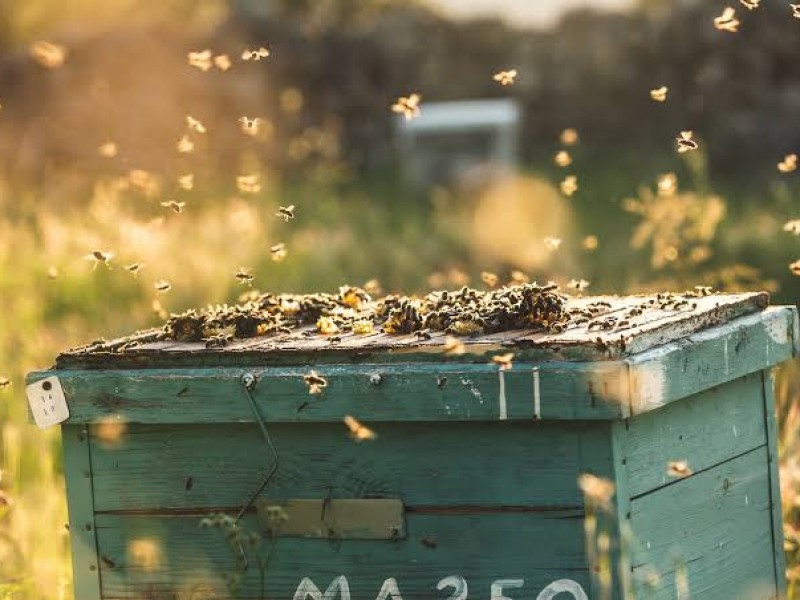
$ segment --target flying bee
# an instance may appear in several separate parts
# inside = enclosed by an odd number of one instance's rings
[[[0,389],[3,389],[11,386],[11,380],[8,378],[0,376]]]
[[[650,96],[654,101],[662,103],[666,101],[668,92],[667,86],[662,86],[655,89],[650,90]]]
[[[680,136],[676,138],[678,153],[684,153],[690,151],[695,150],[699,147],[697,142],[693,138],[693,132],[689,130],[679,132]]]
[[[136,278],[138,274],[145,265],[140,263],[133,263],[128,265],[124,266],[124,269],[129,272]]]
[[[44,41],[36,41],[30,48],[29,52],[32,59],[43,67],[50,69],[61,67],[65,62],[67,54],[67,49],[63,46]]]
[[[188,191],[192,190],[194,186],[194,175],[190,173],[188,174],[182,175],[178,177],[178,186],[182,189]]]
[[[241,56],[242,60],[248,61],[250,60],[259,61],[263,58],[267,58],[270,54],[267,48],[263,47],[259,47],[258,49],[254,50],[246,49],[242,52]]]
[[[90,253],[84,256],[84,259],[87,260],[93,261],[92,270],[95,270],[98,264],[103,263],[110,269],[109,261],[113,258],[114,254],[106,251],[95,250]]]
[[[520,270],[511,270],[511,280],[514,285],[520,285],[529,282],[530,278],[527,274]]]
[[[410,120],[420,115],[419,103],[421,99],[421,95],[413,93],[406,97],[399,97],[395,104],[393,104],[391,108],[393,112],[403,115],[406,120]]]
[[[286,207],[282,206],[279,207],[279,211],[275,215],[282,218],[287,222],[295,217],[294,212],[296,206],[292,204]]]
[[[789,265],[789,267],[791,271],[794,275],[800,276],[800,260],[797,260]]]
[[[583,279],[572,279],[568,284],[568,288],[574,289],[578,291],[582,291],[586,289],[590,284],[590,282]]]
[[[227,71],[231,66],[231,60],[227,54],[222,54],[214,57],[214,63],[217,68],[222,71]]]
[[[53,266],[52,266],[48,268],[47,275],[49,279],[54,280],[58,278],[59,274],[59,272],[57,268]]]
[[[239,120],[241,127],[242,132],[246,134],[251,136],[255,136],[258,134],[259,130],[260,119],[257,117],[250,119],[246,116],[242,116]]]
[[[176,144],[177,152],[184,153],[189,153],[193,152],[194,148],[194,143],[188,136],[184,134],[181,138]]]
[[[270,247],[271,258],[273,262],[282,262],[286,257],[288,252],[284,243],[279,243]]]
[[[303,377],[304,382],[308,387],[310,395],[320,395],[328,385],[327,379],[313,371]]]
[[[557,166],[564,168],[572,164],[572,158],[570,154],[564,150],[560,150],[554,157],[554,161]]]
[[[549,252],[553,252],[557,250],[560,246],[562,244],[562,240],[558,238],[548,236],[544,238],[544,243],[545,247]]]
[[[717,29],[721,31],[733,32],[737,32],[740,22],[735,16],[735,9],[731,7],[726,7],[720,16],[714,18],[714,24]]]
[[[114,142],[108,141],[98,147],[98,154],[103,157],[107,158],[111,158],[115,157],[118,153],[118,148]]]
[[[800,235],[800,219],[794,219],[787,222],[783,225],[783,231],[788,231],[796,235]]]
[[[666,196],[671,196],[675,194],[677,190],[678,184],[677,176],[672,172],[660,175],[657,181],[657,186],[659,195]]]
[[[597,236],[593,235],[587,235],[582,241],[582,246],[585,250],[590,251],[594,251],[598,248],[599,242]]]
[[[596,506],[608,507],[615,492],[615,486],[612,481],[587,473],[579,475],[578,484],[586,499]]]
[[[506,86],[514,84],[516,78],[518,74],[517,69],[511,69],[509,70],[501,71],[493,75],[493,79],[501,84],[501,85]]]
[[[206,127],[198,120],[189,115],[186,115],[186,120],[188,129],[202,134],[207,132]]]
[[[800,19],[800,4],[791,4],[788,6],[790,6],[793,12],[793,17],[799,19]]]
[[[499,365],[500,370],[507,370],[511,369],[512,365],[512,361],[514,357],[514,353],[507,353],[500,355],[496,355],[492,357],[492,362]]]
[[[364,284],[363,288],[368,294],[373,295],[377,295],[381,293],[381,289],[380,282],[376,279],[371,279]]]
[[[740,3],[750,10],[752,10],[758,8],[761,0],[740,0]]]
[[[499,279],[497,275],[493,273],[484,270],[481,274],[481,279],[488,287],[493,288],[497,286]]]
[[[568,175],[560,184],[560,188],[563,194],[569,197],[573,195],[578,189],[577,177],[574,175]]]
[[[570,146],[576,145],[579,141],[579,136],[577,130],[573,128],[564,129],[560,135],[560,140],[563,145]]]
[[[176,213],[181,213],[186,205],[186,202],[180,202],[172,200],[168,201],[162,202],[160,204],[162,207],[169,208]]]
[[[237,176],[237,187],[240,192],[245,193],[258,193],[261,189],[261,185],[259,181],[259,174],[251,174],[249,175],[245,175]]]
[[[678,461],[670,461],[667,466],[667,474],[672,477],[679,478],[684,478],[693,474],[692,470],[689,466],[687,461],[683,460]]]
[[[785,156],[783,160],[777,164],[778,170],[782,173],[787,173],[795,171],[797,167],[798,155],[793,153]]]
[[[372,430],[365,426],[356,419],[349,415],[345,415],[343,421],[349,430],[352,438],[357,442],[368,440],[374,440],[378,435]]]
[[[464,354],[466,350],[465,345],[461,341],[456,338],[448,335],[445,339],[444,348],[444,353],[448,355],[459,355]]]
[[[246,284],[249,286],[251,286],[254,279],[254,275],[250,271],[250,270],[244,267],[240,267],[236,273],[235,278],[242,284]]]
[[[152,302],[151,307],[154,314],[159,318],[163,320],[167,319],[169,315],[168,313],[158,299],[154,299]]]
[[[202,51],[188,52],[188,60],[189,64],[205,72],[211,68],[212,64],[211,59],[212,55],[211,50],[206,49]]]
[[[162,294],[168,292],[172,286],[168,280],[162,279],[155,282],[154,286],[157,292]]]

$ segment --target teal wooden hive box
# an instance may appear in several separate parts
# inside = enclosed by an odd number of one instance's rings
[[[570,304],[594,310],[590,320],[552,335],[519,331],[464,339],[465,354],[446,353],[444,336],[344,335],[336,341],[299,333],[234,341],[222,349],[198,343],[123,341],[100,343],[60,355],[55,370],[30,374],[29,386],[56,375],[66,398],[70,417],[61,424],[77,600],[254,598],[291,599],[592,599],[619,598],[768,599],[786,595],[771,368],[796,354],[799,326],[794,308],[768,307],[766,294],[708,295],[683,302],[644,297],[572,299]],[[312,396],[304,378],[313,368],[328,384]],[[514,351],[512,367],[502,371],[490,357]],[[342,419],[352,415],[355,438]]]

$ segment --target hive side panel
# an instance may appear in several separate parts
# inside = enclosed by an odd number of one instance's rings
[[[589,444],[602,434],[594,427],[572,424],[506,422],[502,423],[370,423],[378,439],[360,443],[352,439],[343,423],[271,424],[267,426],[281,461],[278,472],[262,494],[274,499],[396,497],[411,506],[498,506],[536,508],[582,508],[582,501],[576,482],[580,469],[580,444]],[[273,459],[256,424],[167,426],[133,425],[122,428],[101,425],[92,427],[95,503],[98,511],[233,510],[242,505],[264,477]]]
[[[689,597],[709,600],[737,598],[743,600],[763,600],[777,597],[768,462],[767,447],[761,447],[710,469],[675,482],[631,501],[633,575],[637,598],[658,599]]]
[[[629,419],[627,469],[630,496],[636,497],[667,484],[674,479],[667,474],[667,465],[672,461],[686,461],[694,472],[705,470],[732,458],[764,445],[767,441],[761,371],[678,401],[651,412]]]
[[[264,577],[267,598],[291,599],[302,579],[309,576],[323,592],[335,577],[345,575],[353,598],[376,598],[384,580],[394,577],[404,600],[446,598],[453,588],[437,591],[438,581],[451,576],[462,576],[469,586],[469,597],[489,598],[492,582],[504,579],[523,579],[521,589],[506,588],[509,597],[536,597],[549,583],[567,577],[589,591],[588,572],[584,563],[581,518],[554,518],[533,514],[407,514],[407,539],[376,541],[278,537],[271,552],[266,540],[259,550],[248,548],[250,566],[239,583],[235,598],[261,598],[259,559],[265,560]],[[100,547],[107,560],[103,565],[103,591],[106,598],[185,600],[226,596],[225,574],[236,573],[235,560],[238,550],[228,545],[220,531],[198,527],[198,517],[155,517],[98,515]],[[258,525],[252,517],[245,518],[245,528],[257,531]]]
[[[73,574],[74,598],[90,600],[100,600],[101,596],[100,571],[98,567],[98,560],[92,482],[92,469],[88,436],[85,425],[63,425],[61,429],[69,520]]]

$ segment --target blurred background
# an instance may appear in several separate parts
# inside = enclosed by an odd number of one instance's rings
[[[540,280],[586,279],[589,293],[623,293],[709,285],[721,291],[768,289],[775,303],[796,304],[800,285],[789,265],[800,257],[800,242],[783,224],[800,216],[798,175],[788,155],[800,149],[800,24],[787,3],[768,0],[754,11],[732,0],[162,0],[157,3],[132,0],[0,0],[0,599],[70,599],[71,577],[58,434],[27,425],[24,373],[49,366],[60,349],[161,324],[167,313],[205,304],[235,301],[244,290],[234,275],[244,266],[262,291],[319,291],[377,279],[384,291],[424,292],[433,287],[482,286],[482,270],[508,280],[513,269]],[[787,548],[790,580],[800,579],[797,567],[800,460],[800,367],[790,364],[777,373]],[[719,31],[712,22],[728,4],[737,6],[738,32]],[[409,120],[391,106],[418,93],[420,114]],[[678,154],[675,140],[681,130],[692,130],[699,149]],[[114,254],[106,267],[85,258],[95,250]],[[295,220],[275,218],[280,206],[295,205]],[[503,85],[494,74],[514,69],[513,83]],[[666,102],[654,101],[651,90],[667,86]],[[165,280],[171,288],[159,294],[154,285]]]

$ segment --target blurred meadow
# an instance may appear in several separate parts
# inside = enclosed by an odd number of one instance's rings
[[[158,3],[129,0],[0,0],[0,599],[64,599],[72,596],[66,511],[57,430],[40,431],[28,423],[23,374],[50,365],[60,349],[161,324],[168,313],[211,303],[234,302],[247,289],[234,277],[241,267],[254,274],[253,286],[263,291],[325,291],[377,279],[384,291],[424,292],[433,287],[482,286],[481,271],[509,279],[513,269],[560,284],[585,278],[593,295],[711,286],[717,290],[769,290],[775,303],[796,304],[800,283],[789,266],[800,257],[800,240],[783,224],[800,216],[800,184],[790,155],[800,149],[800,71],[796,68],[800,23],[787,2],[765,0],[752,11],[735,0],[652,0],[584,3],[513,0],[481,3],[411,0],[162,0]],[[398,141],[404,118],[390,109],[399,97],[419,93],[422,115],[428,102],[511,98],[520,109],[514,165],[471,163],[427,182],[409,176],[417,148]],[[800,595],[800,454],[800,366],[794,362],[776,373],[788,575]],[[736,6],[738,31],[718,30],[713,21],[727,5]],[[675,137],[690,129],[700,148],[678,154]],[[513,84],[503,85],[492,77],[506,68],[518,71]],[[95,250],[114,254],[106,266],[85,258]],[[275,216],[280,207],[294,205],[296,218],[288,222]],[[578,189],[567,195],[561,183],[572,174]],[[666,101],[653,100],[650,91],[666,85]]]

